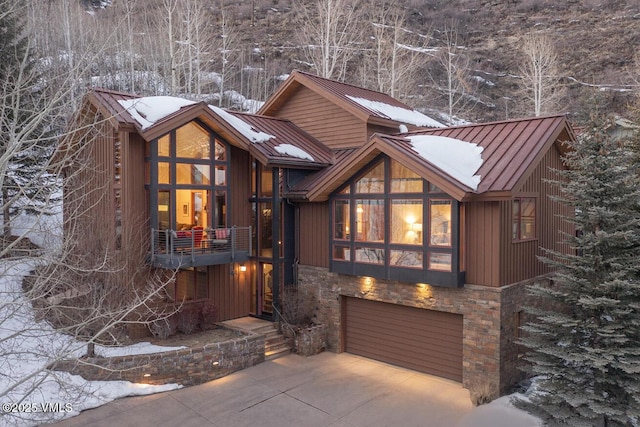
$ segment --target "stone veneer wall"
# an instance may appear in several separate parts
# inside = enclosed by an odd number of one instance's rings
[[[178,383],[187,386],[194,385],[220,378],[242,369],[255,365],[264,361],[265,340],[263,335],[257,334],[251,334],[243,337],[221,342],[207,344],[203,346],[150,354],[112,357],[108,358],[101,357],[83,358],[75,360],[66,360],[58,362],[53,368],[79,375],[88,380],[124,380],[137,383],[156,384]]]
[[[527,294],[527,285],[538,284],[549,287],[550,281],[549,277],[540,277],[535,279],[506,286],[501,288],[502,298],[502,315],[501,362],[500,366],[502,387],[500,392],[507,392],[509,387],[526,377],[526,372],[521,369],[525,364],[523,357],[527,349],[522,345],[517,343],[518,338],[526,335],[519,328],[527,323],[535,321],[535,317],[525,312],[526,308],[533,306],[542,308],[543,300]]]
[[[514,312],[520,310],[519,300],[524,297],[525,283],[499,288],[475,285],[466,285],[462,288],[448,288],[343,275],[331,272],[325,268],[301,265],[298,271],[298,286],[301,291],[315,293],[318,300],[317,319],[328,326],[327,340],[328,350],[341,352],[342,327],[340,314],[341,296],[360,298],[459,314],[463,314],[463,386],[472,390],[481,389],[494,394],[503,392],[522,375],[516,367],[518,360],[514,342]]]

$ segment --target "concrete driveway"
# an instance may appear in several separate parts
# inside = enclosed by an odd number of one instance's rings
[[[306,427],[321,426],[345,427],[384,426],[414,426],[427,427],[455,426],[462,417],[473,409],[468,392],[458,383],[345,353],[339,354],[326,352],[319,355],[307,358],[291,355],[263,363],[220,379],[197,386],[149,396],[121,399],[92,410],[86,411],[75,417],[56,424],[58,426],[106,426],[167,427],[215,426],[234,427],[239,426],[284,427],[302,425]]]

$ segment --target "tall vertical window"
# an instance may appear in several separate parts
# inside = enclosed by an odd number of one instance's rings
[[[523,197],[519,198],[515,198],[513,202],[513,240],[526,240],[535,238],[535,226],[536,216],[535,218],[536,207],[535,198],[529,197]]]
[[[197,121],[193,121],[159,138],[150,145],[147,154],[147,168],[149,172],[148,187],[157,194],[157,220],[155,228],[179,230],[200,227],[204,228],[226,226],[227,219],[228,169],[228,145]]]

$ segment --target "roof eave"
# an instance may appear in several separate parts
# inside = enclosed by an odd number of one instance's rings
[[[343,159],[337,169],[319,185],[307,191],[306,196],[309,201],[324,201],[328,199],[330,194],[343,184],[359,170],[378,156],[383,153],[397,160],[401,160],[405,165],[425,179],[432,182],[452,197],[459,201],[467,197],[469,193],[475,193],[473,189],[459,182],[435,166],[425,161],[419,161],[417,156],[402,156],[401,149],[387,142],[384,135],[374,134],[367,144]]]

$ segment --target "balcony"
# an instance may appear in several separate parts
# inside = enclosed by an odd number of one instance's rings
[[[152,266],[156,267],[173,269],[224,264],[247,261],[252,251],[251,227],[238,227],[234,226],[230,228],[202,229],[195,229],[182,231],[168,230],[159,230],[151,229],[151,243],[150,262]]]

